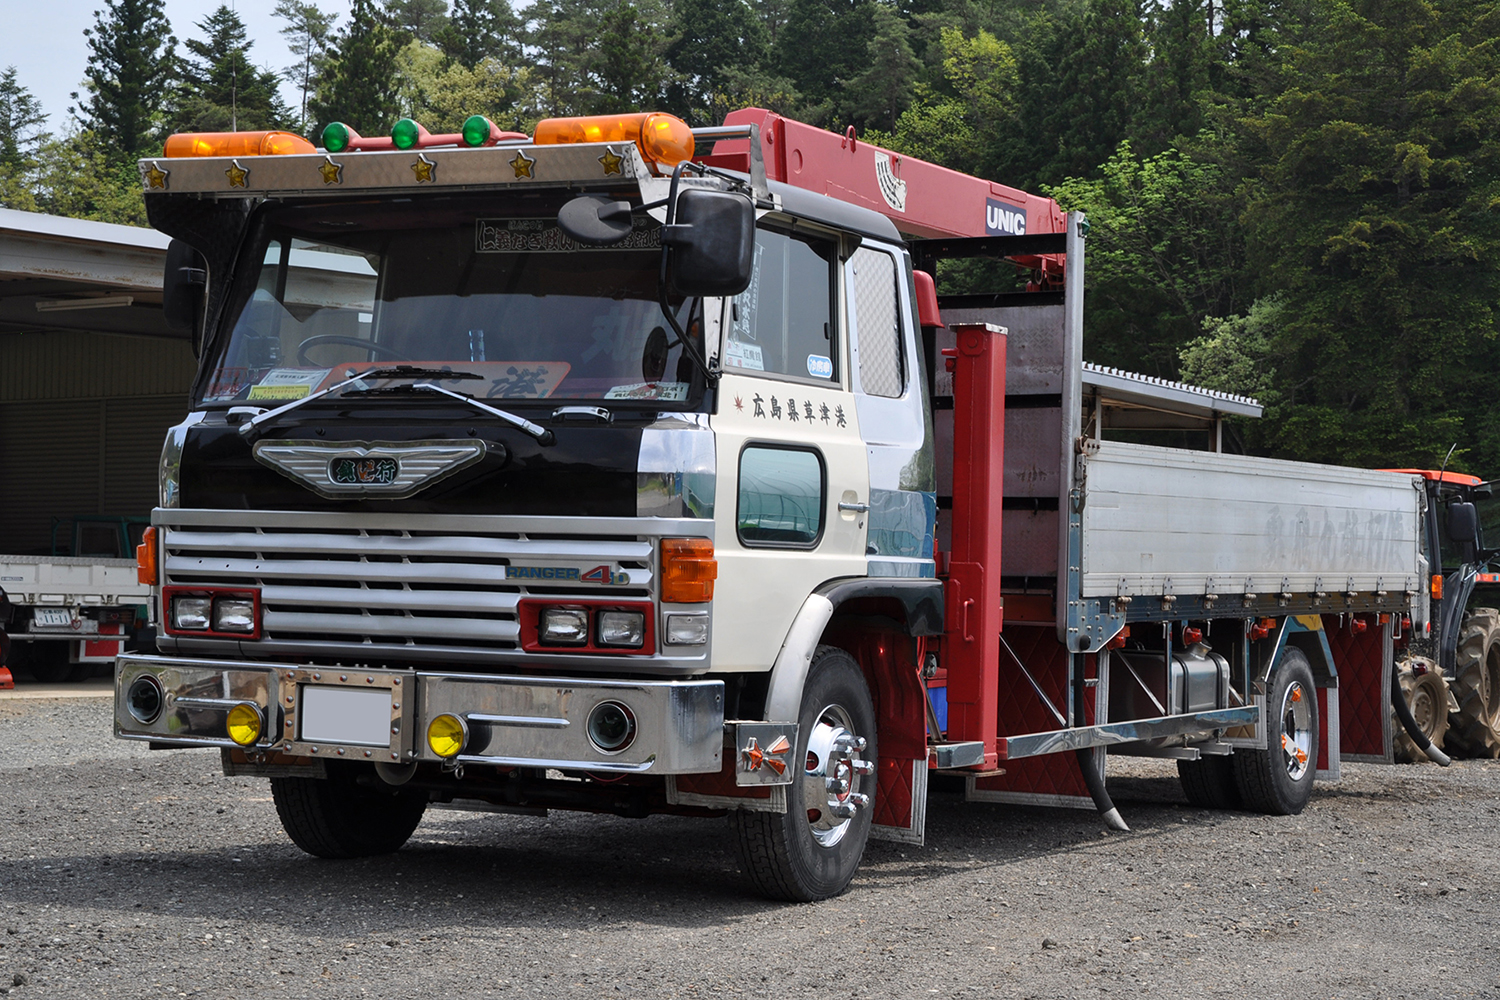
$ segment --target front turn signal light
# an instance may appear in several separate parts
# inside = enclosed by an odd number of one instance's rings
[[[443,714],[434,718],[429,724],[427,731],[427,740],[429,747],[435,755],[446,760],[458,756],[468,739],[467,725],[462,718],[449,714]]]
[[[669,538],[661,541],[660,554],[662,585],[661,598],[664,603],[705,603],[712,600],[718,571],[712,540],[697,538]]]
[[[294,133],[281,131],[258,131],[254,132],[181,133],[168,137],[162,155],[167,158],[190,157],[220,157],[301,154],[317,152],[312,143]]]
[[[249,746],[255,743],[260,736],[263,728],[263,717],[259,708],[251,703],[241,703],[231,708],[227,715],[226,726],[229,737],[239,746]]]
[[[158,583],[157,545],[157,530],[155,526],[145,528],[141,542],[136,549],[138,580],[141,585],[154,586]]]
[[[638,113],[622,115],[604,115],[547,119],[537,123],[532,141],[538,145],[581,143],[630,142],[636,145],[643,158],[653,169],[669,171],[678,164],[692,158],[695,146],[691,128],[681,119],[662,113]]]

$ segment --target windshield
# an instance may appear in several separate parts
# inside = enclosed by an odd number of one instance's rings
[[[370,202],[288,207],[267,212],[247,253],[251,266],[239,272],[228,315],[233,319],[203,389],[203,402],[249,401],[272,405],[306,396],[367,368],[404,365],[477,374],[481,380],[443,381],[443,386],[487,399],[610,400],[688,406],[696,370],[663,318],[658,299],[659,225],[643,215],[622,245],[599,249],[574,244],[556,227],[557,200],[533,198],[442,198],[402,204]],[[700,325],[689,320],[695,302],[670,299],[681,325],[701,337]]]

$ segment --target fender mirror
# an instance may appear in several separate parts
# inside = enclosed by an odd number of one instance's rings
[[[684,296],[731,296],[744,292],[751,282],[754,254],[755,215],[753,202],[743,194],[700,188],[687,188],[678,194],[672,223],[663,227],[661,240],[668,247],[672,286]]]
[[[569,200],[558,213],[559,228],[571,239],[588,246],[611,246],[622,242],[633,230],[632,206],[626,201],[616,201],[599,196],[583,195]]]
[[[168,247],[163,276],[163,319],[171,330],[190,335],[194,355],[198,356],[201,347],[203,292],[206,281],[206,267],[203,255],[181,240],[172,240]]]

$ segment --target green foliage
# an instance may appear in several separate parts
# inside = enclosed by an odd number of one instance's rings
[[[388,131],[399,117],[397,101],[397,75],[398,35],[371,0],[352,0],[349,23],[338,37],[326,68],[319,77],[317,96],[309,106],[319,130],[330,121],[343,121],[363,134],[376,135]]]
[[[309,130],[308,105],[310,96],[316,93],[318,79],[326,65],[333,41],[333,29],[338,15],[325,13],[310,0],[278,0],[273,13],[286,24],[279,30],[298,62],[284,71],[284,75],[297,89],[299,96],[297,116],[297,131],[305,133]]]
[[[455,0],[448,22],[437,34],[438,43],[447,57],[465,67],[473,69],[486,59],[493,59],[504,65],[519,65],[522,56],[520,43],[521,23],[507,0]]]
[[[15,66],[9,66],[0,76],[0,166],[14,172],[23,171],[33,164],[36,147],[48,138],[43,128],[47,121],[39,100],[26,88],[18,83]]]
[[[413,40],[433,44],[448,26],[447,7],[446,0],[384,0],[387,22],[408,40]]]
[[[104,9],[95,12],[95,25],[84,32],[91,55],[85,70],[87,96],[79,109],[81,122],[99,138],[102,150],[112,164],[123,166],[151,149],[158,141],[163,110],[170,96],[175,66],[175,42],[159,0],[104,0]]]
[[[244,131],[280,129],[293,125],[290,113],[278,94],[279,74],[252,66],[247,56],[252,44],[247,40],[244,22],[228,5],[222,5],[196,27],[207,36],[204,40],[188,39],[184,45],[188,55],[181,60],[178,71],[179,80],[171,107],[167,110],[167,131]]]
[[[432,132],[459,132],[466,117],[481,113],[506,130],[523,130],[540,118],[536,81],[530,68],[505,67],[496,59],[485,58],[472,67],[447,60],[437,48],[413,40],[398,56],[398,108],[401,115],[421,122]]]
[[[765,62],[769,41],[765,25],[745,0],[675,0],[672,13],[675,37],[665,51],[666,60],[682,76],[670,93],[670,104],[692,123],[717,123],[729,109],[721,98],[749,73]]]

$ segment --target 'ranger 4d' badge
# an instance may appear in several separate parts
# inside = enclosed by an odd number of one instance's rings
[[[280,440],[258,442],[253,449],[256,460],[325,497],[379,497],[393,499],[408,497],[483,459],[488,452],[484,441],[361,442],[330,443]]]

